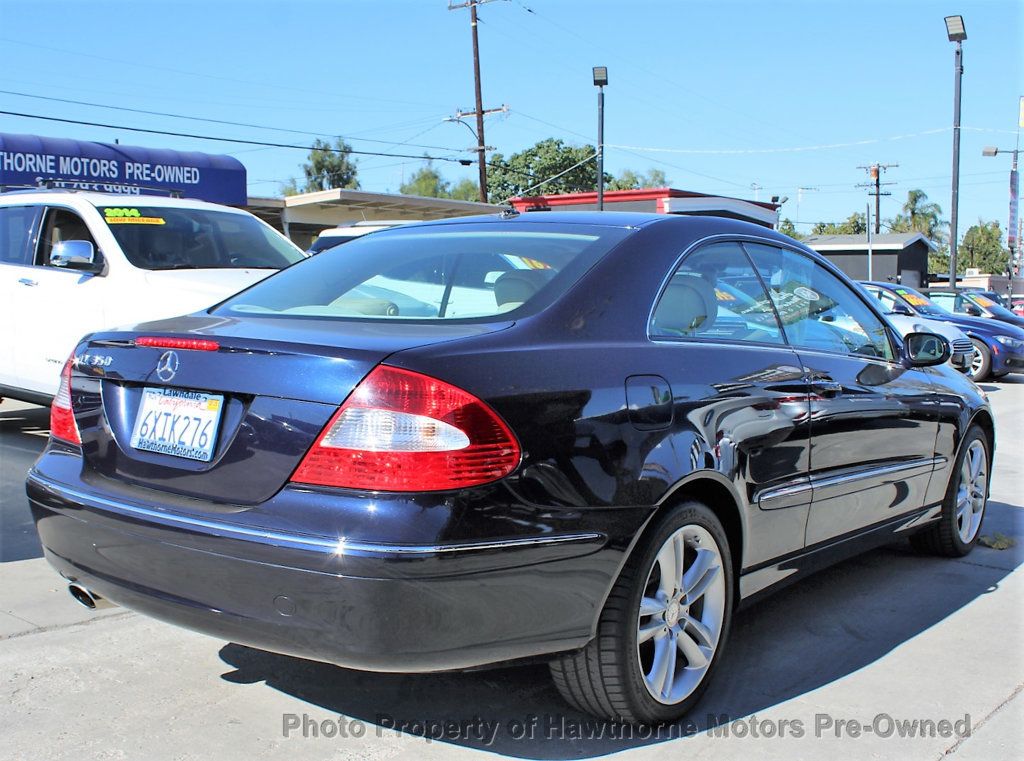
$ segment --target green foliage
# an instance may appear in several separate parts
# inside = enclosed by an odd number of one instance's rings
[[[449,197],[449,184],[433,166],[432,162],[428,160],[426,164],[411,175],[409,179],[400,185],[399,192],[406,195],[440,198]]]
[[[479,201],[479,193],[478,184],[469,178],[464,178],[453,185],[442,176],[435,168],[429,159],[426,164],[414,173],[409,179],[400,186],[399,192],[403,194],[439,198],[449,198],[458,200]]]
[[[885,220],[883,224],[892,232],[919,232],[935,244],[940,245],[946,242],[948,236],[944,229],[948,223],[941,219],[942,209],[937,203],[927,201],[927,194],[918,188],[908,191],[907,199],[902,208],[902,212],[890,219]]]
[[[608,190],[627,190],[647,188],[659,188],[668,187],[670,183],[662,169],[652,169],[641,175],[630,169],[623,170],[619,176],[611,179],[606,186]]]
[[[928,270],[929,274],[940,274],[949,272],[949,258],[948,249],[944,247],[938,251],[930,251],[928,255]]]
[[[334,188],[358,189],[357,166],[350,156],[351,147],[342,138],[337,138],[333,147],[329,142],[318,139],[314,141],[313,148],[309,154],[307,163],[302,166],[306,181],[302,192],[311,192]]]
[[[867,230],[867,226],[866,215],[862,213],[853,213],[844,222],[838,223],[832,223],[820,222],[816,223],[812,229],[812,235],[854,235],[865,234]]]
[[[571,146],[556,138],[549,138],[506,158],[498,152],[491,157],[488,173],[488,192],[491,203],[499,203],[528,191],[526,195],[590,192],[596,190],[597,178],[596,159],[586,160],[597,152],[592,145]],[[545,180],[551,180],[537,187],[532,187]],[[612,179],[607,176],[606,183]]]
[[[978,223],[970,227],[965,234],[958,250],[958,274],[969,268],[977,268],[983,273],[1000,275],[1005,273],[1009,260],[1009,253],[1002,245],[1002,232],[998,221],[986,221],[979,219]]]
[[[781,220],[778,229],[781,233],[797,240],[800,240],[806,237],[797,230],[793,221],[787,218]]]
[[[474,201],[479,201],[480,199],[478,183],[468,178],[464,178],[453,185],[450,191],[450,197],[457,200]]]
[[[282,183],[280,186],[280,191],[283,196],[290,196],[299,194],[301,191],[298,186],[296,178],[290,177],[287,183]]]

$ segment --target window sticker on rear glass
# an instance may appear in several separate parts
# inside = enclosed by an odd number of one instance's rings
[[[165,224],[165,220],[160,217],[142,216],[139,210],[135,208],[125,208],[109,207],[103,209],[107,224],[132,224],[155,225],[161,225]]]

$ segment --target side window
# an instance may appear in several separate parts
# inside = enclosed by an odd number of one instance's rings
[[[650,331],[651,337],[672,338],[690,337],[783,345],[785,341],[770,301],[746,255],[737,243],[721,243],[707,246],[689,254],[673,274],[660,298],[653,314]]]
[[[74,212],[66,209],[52,208],[47,211],[35,264],[49,266],[50,257],[53,247],[59,243],[71,240],[84,240],[92,243],[95,248],[96,243],[84,220]]]
[[[769,288],[769,292],[779,314],[788,341],[796,347],[893,360],[894,354],[885,326],[851,288],[811,258],[795,252],[766,245],[744,244]]]
[[[0,264],[31,265],[32,255],[31,239],[40,208],[32,206],[2,206],[0,210]]]

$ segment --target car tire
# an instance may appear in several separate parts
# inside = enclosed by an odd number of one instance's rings
[[[615,721],[637,724],[659,724],[677,720],[693,707],[704,692],[721,657],[731,623],[733,603],[733,570],[729,544],[720,520],[708,506],[696,501],[686,501],[670,509],[647,531],[623,569],[608,598],[598,622],[596,637],[583,649],[565,655],[549,664],[553,680],[561,695],[577,710]],[[676,559],[679,549],[683,549],[681,562]],[[676,572],[662,573],[672,567]]]
[[[993,380],[1002,378],[1009,374],[1009,371],[1002,371],[1000,372],[991,372],[989,377]]]
[[[968,431],[955,462],[943,502],[941,515],[938,521],[910,537],[911,544],[918,552],[949,557],[962,557],[968,554],[977,543],[986,508],[991,474],[991,454],[988,440],[983,430],[974,424]],[[980,470],[976,470],[976,463],[980,465]]]
[[[978,339],[972,338],[975,349],[966,373],[970,378],[976,382],[984,381],[988,376],[991,368],[991,352],[986,344]]]

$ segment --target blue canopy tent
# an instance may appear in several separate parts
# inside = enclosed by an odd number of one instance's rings
[[[26,135],[0,133],[0,190],[43,186],[116,193],[176,195],[229,205],[244,206],[247,201],[246,169],[238,160],[229,156]]]

